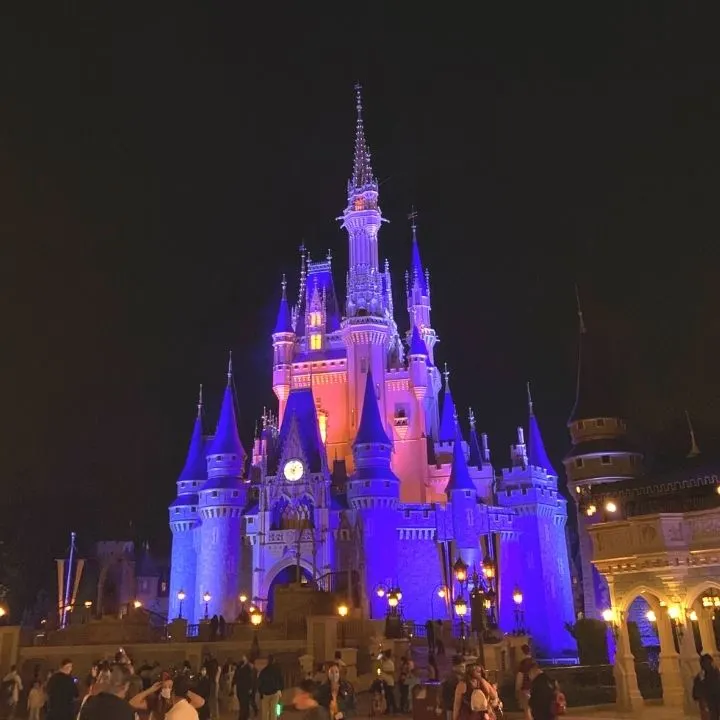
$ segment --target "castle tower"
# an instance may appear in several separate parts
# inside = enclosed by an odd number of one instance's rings
[[[591,564],[592,549],[587,526],[598,519],[598,515],[589,516],[579,510],[583,489],[591,485],[617,482],[634,478],[642,474],[642,455],[628,439],[626,422],[619,412],[620,403],[611,380],[608,357],[596,334],[587,331],[582,311],[578,301],[579,337],[576,400],[568,422],[572,447],[563,460],[568,481],[568,487],[577,504],[579,545],[585,616],[599,619],[603,609],[610,606],[609,595],[605,581]]]
[[[417,326],[413,325],[410,332],[411,334],[409,346],[408,361],[409,371],[413,392],[420,406],[424,410],[422,432],[427,434],[428,423],[427,419],[428,401],[428,396],[431,389],[428,367],[428,351],[421,337]]]
[[[194,616],[188,614],[195,605],[195,596],[197,557],[194,539],[199,523],[198,506],[199,502],[198,491],[207,479],[207,469],[205,459],[205,443],[202,417],[203,407],[202,386],[201,384],[198,398],[196,418],[185,464],[177,482],[177,496],[169,508],[169,519],[172,538],[170,586],[168,617],[171,620],[179,616],[180,605],[177,595],[182,590],[186,595],[183,605],[183,614],[185,618]]]
[[[449,479],[445,490],[448,500],[452,521],[454,554],[450,561],[455,562],[459,556],[471,568],[480,569],[482,562],[482,556],[479,540],[479,526],[477,489],[471,479],[463,447],[464,445],[457,417],[454,418],[455,430],[451,470]]]
[[[245,455],[238,432],[233,386],[232,355],[228,363],[227,382],[216,431],[207,449],[207,481],[199,491],[201,527],[195,605],[195,618],[200,619],[204,616],[204,602],[200,605],[204,593],[208,592],[212,598],[208,604],[209,615],[223,615],[227,621],[237,617],[237,604],[239,589],[239,572],[242,525],[242,515],[247,499],[247,487],[242,479]]]
[[[469,423],[470,427],[469,446],[468,465],[481,469],[483,466],[483,462],[484,452],[477,434],[476,427],[476,420],[472,408],[470,408],[468,414]]]
[[[275,325],[272,335],[273,349],[273,390],[279,402],[279,418],[283,416],[286,401],[290,391],[291,383],[292,362],[294,351],[295,339],[290,310],[286,295],[287,283],[284,275],[281,286],[282,292]]]
[[[348,185],[348,204],[341,219],[343,228],[348,232],[349,246],[349,266],[347,282],[346,318],[342,323],[342,337],[347,350],[349,423],[351,433],[355,431],[366,383],[365,376],[371,370],[380,390],[377,399],[384,427],[387,418],[384,380],[393,333],[392,321],[387,315],[383,290],[383,274],[378,269],[378,231],[383,220],[378,203],[378,183],[372,172],[370,152],[365,138],[361,89],[356,85],[357,117],[353,173]]]
[[[392,442],[385,429],[380,413],[372,371],[367,373],[360,423],[353,445],[355,470],[348,482],[348,503],[358,513],[363,539],[363,562],[365,569],[365,593],[368,598],[372,618],[383,617],[386,607],[384,600],[377,597],[376,590],[380,585],[386,587],[397,583],[397,508],[399,500],[399,479],[392,471],[390,465]]]
[[[438,462],[443,463],[450,462],[453,455],[453,445],[456,439],[456,424],[457,412],[451,391],[449,383],[450,372],[446,362],[443,373],[445,384],[443,401],[435,449],[435,454]]]
[[[567,513],[567,502],[558,490],[558,478],[549,461],[530,397],[528,443],[520,432],[517,444],[512,449],[513,466],[503,472],[497,495],[498,504],[515,510],[513,534],[501,534],[499,552],[499,602],[501,628],[508,633],[515,629],[513,591],[517,587],[533,600],[524,604],[526,627],[530,630],[541,657],[558,658],[576,651],[574,642],[564,624],[574,622],[575,617],[566,533]],[[535,588],[542,588],[542,592],[535,593]]]

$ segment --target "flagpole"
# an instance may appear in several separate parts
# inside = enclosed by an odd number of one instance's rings
[[[61,627],[65,628],[67,624],[67,617],[68,607],[70,600],[70,587],[72,571],[72,567],[75,550],[76,532],[71,532],[71,538],[69,556],[66,580],[64,601],[63,606]]]

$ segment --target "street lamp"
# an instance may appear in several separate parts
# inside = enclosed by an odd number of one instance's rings
[[[341,647],[345,648],[345,623],[341,622],[347,617],[349,610],[348,605],[342,602],[337,609],[338,614],[341,620],[340,625],[340,641]]]
[[[203,595],[203,601],[205,605],[205,619],[206,621],[209,617],[209,603],[211,600],[211,594],[207,591],[205,591]]]
[[[455,612],[460,619],[460,627],[462,646],[462,654],[464,657],[466,650],[466,639],[465,622],[464,618],[467,613],[468,609],[467,603],[463,597],[459,596],[454,603]]]
[[[607,608],[602,613],[602,619],[606,624],[608,628],[612,633],[615,639],[617,640],[619,633],[619,625],[615,609]]]
[[[250,612],[250,621],[254,631],[252,643],[251,645],[250,656],[251,661],[255,660],[260,656],[260,652],[258,636],[258,629],[262,622],[263,618],[261,611],[254,606]]]
[[[465,563],[460,556],[456,561],[453,567],[454,574],[457,580],[461,585],[467,581],[468,574],[467,576],[468,567],[466,563]]]
[[[92,601],[88,600],[84,602],[84,606],[88,611],[92,607],[93,603]]]
[[[483,573],[486,579],[491,585],[496,576],[496,569],[494,560],[490,556],[486,556],[482,563],[482,567]]]
[[[136,610],[142,607],[142,603],[140,600],[136,599],[133,603],[133,606]]]
[[[512,598],[514,603],[514,608],[516,632],[518,634],[524,634],[524,611],[522,607],[523,601],[523,594],[520,588],[516,587],[513,592]]]
[[[178,619],[182,619],[183,602],[186,598],[186,593],[181,589],[177,594],[177,598],[179,602]]]

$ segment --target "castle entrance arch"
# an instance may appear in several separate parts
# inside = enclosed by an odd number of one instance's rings
[[[276,599],[276,592],[278,588],[297,583],[311,583],[313,578],[310,570],[302,565],[298,565],[296,561],[280,567],[275,573],[269,583],[267,590],[267,599],[266,614],[273,619],[275,615]]]

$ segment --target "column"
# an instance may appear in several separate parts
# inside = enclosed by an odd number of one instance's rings
[[[616,704],[619,710],[626,712],[640,712],[644,705],[644,700],[639,690],[635,668],[635,659],[631,651],[627,622],[620,622],[613,670],[616,686]]]
[[[699,673],[700,667],[699,660],[699,656],[696,649],[693,628],[693,623],[688,619],[684,626],[684,633],[679,643],[680,649],[680,669],[684,690],[684,706],[687,714],[695,714],[697,706],[692,697],[692,690],[695,676]]]
[[[718,651],[713,624],[712,613],[701,607],[695,607],[698,618],[698,624],[702,645],[702,650],[703,654],[710,654],[715,661],[716,665],[720,665],[720,651]]]
[[[661,608],[657,615],[657,624],[660,643],[659,670],[661,677],[663,696],[663,702],[664,706],[684,707],[684,691],[679,661],[679,656],[675,649],[671,621],[665,609]]]

